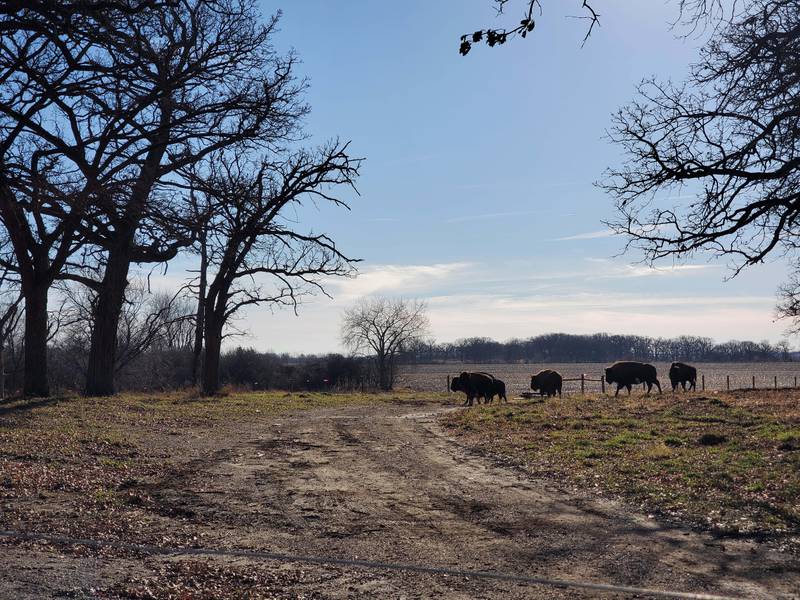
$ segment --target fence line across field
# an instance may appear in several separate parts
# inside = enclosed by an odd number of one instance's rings
[[[707,387],[706,374],[699,374],[697,385],[698,391],[726,391],[748,389],[796,389],[798,385],[798,375],[792,375],[771,375],[766,374],[758,376],[754,375],[745,376],[741,375],[733,377],[734,387],[731,387],[732,378],[730,374],[725,374],[725,387]],[[604,374],[597,378],[593,378],[583,372],[580,376],[563,377],[561,382],[566,383],[580,382],[580,394],[585,394],[589,383],[599,383],[600,393],[606,393],[606,382]],[[670,390],[671,383],[667,377],[666,382],[662,382],[662,389]],[[447,374],[447,390],[449,393],[452,378]],[[736,383],[744,380],[748,383],[736,386]],[[565,390],[564,393],[573,393],[578,390]],[[721,381],[721,376],[716,376],[715,381]],[[613,388],[614,383],[608,385]],[[513,389],[519,389],[516,385]]]

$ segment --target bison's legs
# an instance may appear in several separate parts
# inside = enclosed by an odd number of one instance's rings
[[[649,395],[651,393],[652,387],[652,383],[650,382],[646,382],[646,390],[645,395]]]
[[[618,397],[619,391],[622,389],[623,385],[621,384],[617,384],[617,389],[615,393],[615,397]]]
[[[658,379],[656,379],[652,382],[656,385],[658,389],[659,394],[663,394],[662,389],[660,385],[660,383]],[[652,386],[652,384],[648,384],[650,389]],[[649,388],[648,391],[649,393]]]
[[[629,397],[631,395],[632,391],[632,386],[631,384],[627,384],[626,386],[628,393]]]

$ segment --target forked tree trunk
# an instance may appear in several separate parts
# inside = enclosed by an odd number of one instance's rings
[[[98,294],[88,362],[85,396],[109,396],[115,393],[114,377],[115,371],[118,324],[123,304],[130,264],[129,247],[110,253],[103,280]]]
[[[219,392],[220,386],[219,370],[222,335],[222,328],[223,324],[210,311],[206,315],[204,334],[205,342],[205,350],[204,359],[202,365],[202,377],[201,390],[204,395],[213,395]]]
[[[49,396],[49,388],[47,362],[48,319],[47,307],[49,285],[39,284],[27,287],[24,293],[25,297],[24,374],[23,392],[25,396],[44,397]]]

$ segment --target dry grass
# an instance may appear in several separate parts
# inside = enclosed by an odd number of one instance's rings
[[[121,394],[110,398],[90,399],[72,396],[39,400],[18,400],[0,404],[0,529],[34,531],[84,537],[133,540],[145,543],[191,543],[191,534],[166,540],[150,520],[152,511],[144,510],[150,501],[145,491],[148,483],[166,480],[181,465],[201,457],[215,446],[215,438],[268,426],[278,415],[294,411],[409,400],[413,395],[407,392],[388,394],[343,394],[234,391],[220,397],[204,398],[190,392],[150,394]]]
[[[800,533],[800,391],[743,391],[706,395],[701,394],[621,397],[617,399],[602,396],[576,397],[482,407],[445,416],[442,423],[466,442],[498,454],[513,457],[537,475],[572,481],[577,485],[627,498],[647,509],[729,535],[749,535],[785,538]]]

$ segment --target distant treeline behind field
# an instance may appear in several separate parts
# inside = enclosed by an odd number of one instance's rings
[[[467,338],[448,343],[418,342],[397,357],[397,369],[416,364],[448,363],[608,363],[623,359],[662,362],[677,360],[689,362],[750,362],[789,361],[798,358],[786,342],[775,344],[769,342],[733,341],[718,344],[709,338],[686,336],[669,339],[630,335],[591,334],[583,335],[555,333],[502,342],[480,337]],[[328,354],[289,355],[239,347],[223,352],[220,368],[223,384],[259,389],[370,389],[376,386],[375,368],[370,358]],[[130,349],[130,340],[120,340],[120,355],[128,358],[117,367],[120,390],[167,390],[191,386],[193,357],[190,330],[181,323],[168,333],[152,337],[135,352]],[[86,338],[74,335],[57,337],[50,349],[52,366],[50,377],[54,389],[60,392],[82,389],[86,356]],[[12,393],[21,386],[22,364],[21,340],[7,345],[5,358],[6,390]]]
[[[601,333],[583,335],[559,333],[551,333],[523,339],[512,339],[503,343],[484,337],[473,337],[461,339],[451,343],[420,343],[406,352],[402,360],[419,364],[442,362],[486,363],[607,362],[624,359],[651,362],[669,362],[674,360],[704,362],[731,362],[786,361],[795,359],[795,353],[791,352],[789,343],[785,340],[775,344],[769,342],[735,341],[716,343],[711,338],[695,336],[681,336],[674,338],[657,338],[635,335],[616,335]]]

